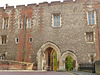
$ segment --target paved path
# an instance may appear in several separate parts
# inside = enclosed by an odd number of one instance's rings
[[[100,75],[100,74],[92,73],[83,72],[77,71],[75,71],[71,72],[79,75]]]
[[[10,71],[2,71],[4,72],[0,71],[0,75],[76,75],[71,73],[65,72],[36,72],[28,71],[30,72],[26,71],[28,72],[18,71],[19,72],[15,71],[16,72]]]

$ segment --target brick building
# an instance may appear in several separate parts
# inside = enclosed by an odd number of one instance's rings
[[[83,1],[78,0],[74,1],[70,0],[72,1],[67,0],[69,1],[59,2],[54,2],[48,3],[46,2],[38,4],[40,5],[32,4],[28,4],[27,6],[23,5],[19,5],[14,8],[14,6],[10,6],[6,5],[6,9],[5,9],[2,7],[0,7],[0,48],[1,60],[5,59],[6,60],[10,60],[36,63],[37,65],[37,69],[42,70],[42,69],[51,68],[49,69],[53,70],[53,56],[56,51],[57,55],[57,69],[65,69],[65,60],[67,56],[71,56],[74,61],[74,66],[73,68],[77,70],[79,66],[79,64],[90,63],[92,63],[92,57],[94,62],[100,59],[99,42],[99,38],[98,36],[100,35],[99,28],[98,28],[100,24],[99,23],[99,18],[97,13],[99,13],[96,8],[100,9],[99,8],[99,2],[95,1],[97,2],[82,0]],[[3,58],[2,55],[2,54],[4,54]]]

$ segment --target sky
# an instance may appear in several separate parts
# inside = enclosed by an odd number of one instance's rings
[[[47,2],[50,3],[52,1],[59,1],[63,2],[63,0],[0,0],[0,7],[5,7],[6,3],[7,4],[10,6],[23,5],[31,4],[35,3],[38,4],[43,2]]]

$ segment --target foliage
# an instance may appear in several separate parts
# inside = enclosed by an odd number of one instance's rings
[[[53,58],[54,56],[54,71],[58,70],[57,69],[57,54],[55,50],[54,54]]]
[[[67,56],[65,63],[65,67],[67,71],[69,71],[73,70],[73,60],[71,56]]]

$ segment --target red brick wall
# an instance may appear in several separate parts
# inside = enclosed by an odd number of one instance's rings
[[[96,45],[95,50],[96,48],[96,54],[97,60],[100,60],[100,41],[99,43],[100,39],[99,40],[100,36],[100,21],[99,23],[100,19],[99,20],[100,16],[100,4],[96,3],[94,3],[94,5],[93,10],[94,8],[96,12],[97,11],[96,17],[97,23],[96,27],[95,25],[96,31],[96,37],[97,41],[96,39]],[[98,1],[96,2],[100,1],[100,0],[95,0],[95,2]],[[96,9],[97,9],[97,10],[96,11]]]
[[[24,47],[25,51],[24,49],[25,53],[24,61],[28,62],[32,60],[30,58],[29,60],[29,55],[32,55],[32,43],[29,42],[29,39],[33,36],[31,34],[33,26],[32,28],[33,25],[32,22],[33,11],[35,10],[28,8],[26,9],[22,9],[21,11],[21,15],[20,13],[21,17],[19,18],[23,19],[23,26],[21,30],[20,28],[19,35],[19,42],[18,46],[19,44],[18,49],[18,58],[17,56],[18,60],[18,61],[22,61],[23,53],[23,47],[24,39],[23,41],[24,33],[24,15],[26,14],[27,15],[27,19],[31,19],[31,28],[27,28],[27,21],[26,24],[26,29],[25,38],[26,36],[25,41],[25,49]]]

